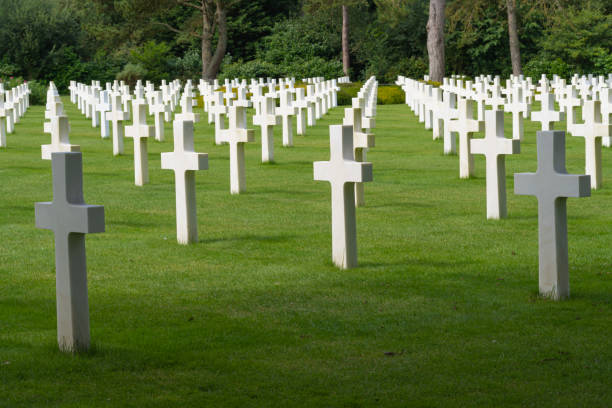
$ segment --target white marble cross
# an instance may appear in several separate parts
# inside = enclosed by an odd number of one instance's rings
[[[232,103],[235,95],[233,91],[232,87],[228,80],[226,78],[225,85],[225,93],[223,94],[225,101],[225,105],[228,107],[232,106]]]
[[[85,351],[89,349],[90,341],[86,262],[85,234],[105,231],[104,206],[86,205],[83,196],[82,159],[81,153],[52,153],[53,188],[53,201],[36,203],[35,208],[36,228],[53,230],[55,237],[56,291],[57,303],[57,328],[58,342],[60,350],[70,352]]]
[[[578,96],[578,91],[574,85],[569,85],[565,91],[566,97],[563,101],[561,105],[565,112],[566,116],[566,121],[567,131],[573,135],[574,130],[574,126],[577,122],[577,116],[575,108],[581,107],[583,103],[583,99]]]
[[[368,148],[375,146],[375,137],[373,134],[365,132],[362,126],[362,113],[360,108],[345,108],[345,115],[343,121],[343,125],[352,127],[353,131],[353,138],[354,160],[357,162],[365,162]],[[364,184],[358,181],[355,185],[355,203],[357,207],[365,206]]]
[[[104,91],[100,92],[100,98],[96,107],[96,112],[100,113],[101,138],[105,139],[110,136],[110,130],[109,123],[106,113],[112,109],[111,103],[108,91]]]
[[[541,111],[533,112],[531,114],[531,120],[534,121],[541,122],[542,130],[546,131],[553,129],[555,122],[563,121],[566,115],[562,112],[555,110],[555,96],[547,91],[543,91],[540,95],[536,95],[536,100],[541,100]]]
[[[502,109],[506,101],[501,92],[500,84],[495,83],[491,88],[491,97],[486,99],[486,104],[492,106],[492,110],[498,110]]]
[[[507,214],[506,198],[505,155],[520,153],[520,140],[506,139],[504,136],[504,114],[502,110],[496,111],[489,110],[485,112],[485,138],[479,139],[471,139],[471,145],[472,153],[485,155],[486,163],[486,185],[487,207],[487,219],[494,219],[505,218]]]
[[[44,160],[52,160],[52,153],[57,152],[80,152],[80,146],[70,144],[69,135],[70,127],[68,117],[64,115],[60,115],[58,116],[52,116],[49,123],[45,123],[45,131],[51,134],[51,144],[41,146],[42,158]]]
[[[601,107],[602,123],[607,124],[612,124],[612,90],[608,87],[602,87],[599,92],[599,99],[601,103]],[[602,139],[602,145],[605,147],[612,147],[612,137],[608,136],[604,136]]]
[[[230,190],[231,194],[239,194],[246,190],[245,163],[245,143],[254,142],[254,130],[247,129],[246,108],[235,104],[229,108],[229,128],[224,130],[222,139],[230,145]]]
[[[100,123],[100,118],[99,114],[98,107],[100,100],[100,89],[94,86],[92,88],[92,92],[90,96],[91,111],[92,127],[98,127]]]
[[[335,125],[330,127],[330,161],[314,163],[314,180],[327,181],[331,183],[332,207],[332,258],[335,265],[343,269],[357,267],[357,248],[355,199],[353,183],[358,183],[372,181],[372,164],[355,162],[353,158],[353,132],[350,126]]]
[[[515,83],[512,88],[510,102],[504,105],[504,111],[512,113],[513,123],[513,139],[522,140],[524,133],[524,117],[530,113],[530,106],[524,97],[522,85],[518,83]]]
[[[612,136],[612,124],[603,123],[601,112],[601,105],[600,101],[589,100],[584,101],[583,110],[585,120],[585,124],[573,124],[572,129],[573,129],[572,136],[584,137],[585,141],[585,162],[586,174],[591,176],[591,189],[599,189],[602,185],[602,138],[608,136]]]
[[[432,107],[432,126],[433,140],[436,140],[440,138],[444,131],[444,107],[443,92],[441,88],[436,87],[432,89],[431,101]]]
[[[471,142],[472,132],[484,132],[484,121],[474,120],[474,107],[475,101],[467,99],[460,99],[458,103],[458,115],[457,120],[453,120],[449,122],[450,132],[456,132],[459,136],[459,174],[460,178],[465,179],[473,175],[474,159],[471,149]]]
[[[226,129],[225,124],[225,115],[227,115],[227,108],[224,104],[223,93],[219,91],[215,91],[213,95],[213,104],[210,110],[214,114],[215,132],[215,144],[219,145],[222,144],[222,134],[224,129]]]
[[[444,154],[452,154],[456,153],[456,138],[451,129],[450,122],[454,119],[456,119],[458,114],[457,105],[457,94],[448,91],[444,91],[443,96],[443,106],[441,116],[444,121],[444,136],[443,140],[444,144]]]
[[[296,97],[295,106],[297,110],[297,114],[296,118],[297,126],[296,133],[299,135],[304,135],[306,130],[306,122],[307,112],[310,103],[307,101],[304,88],[296,88]]]
[[[538,200],[539,250],[539,290],[542,295],[557,299],[569,297],[568,245],[567,240],[567,222],[566,205],[567,197],[585,197],[590,196],[590,180],[588,175],[575,175],[567,174],[565,163],[565,133],[561,131],[540,131],[537,136],[537,144],[538,166],[536,173],[518,173],[514,175],[515,194],[536,196]]]
[[[258,122],[261,129],[262,162],[266,163],[274,161],[274,138],[273,127],[280,124],[281,117],[276,114],[276,107],[275,98],[269,96],[265,96],[262,101],[261,114]]]
[[[189,121],[196,123],[200,121],[200,115],[193,112],[194,100],[194,96],[191,87],[186,86],[185,92],[181,100],[181,107],[180,120]]]
[[[116,156],[124,153],[124,126],[121,122],[129,120],[129,113],[121,111],[122,105],[122,97],[120,93],[113,93],[111,96],[111,111],[106,113],[106,119],[112,122],[112,131],[113,153]]]
[[[173,122],[174,136],[174,152],[161,153],[161,168],[175,171],[176,218],[177,228],[177,240],[181,245],[198,242],[196,193],[195,186],[195,170],[208,170],[208,155],[204,153],[195,153],[194,148],[194,125],[193,121],[178,118]]]
[[[315,126],[317,117],[317,98],[314,85],[307,85],[307,93],[306,100],[308,104],[307,117],[307,125],[310,127]]]
[[[132,100],[133,116],[133,125],[125,127],[125,133],[127,137],[133,138],[134,142],[134,159],[135,185],[141,186],[149,182],[148,169],[148,152],[147,139],[154,134],[154,128],[146,124],[147,105],[144,99],[137,98]]]
[[[167,114],[171,113],[170,107],[165,102],[164,104],[163,95],[161,91],[156,91],[152,93],[152,103],[150,106],[150,111],[154,117],[155,135],[155,141],[163,141],[165,138],[165,119]]]
[[[282,117],[282,136],[283,146],[293,146],[293,118],[296,114],[297,108],[293,104],[293,93],[287,89],[282,89],[280,92],[280,106],[276,109],[276,113]]]
[[[7,115],[7,113],[4,106],[4,95],[1,91],[0,94],[0,147],[7,147],[7,141],[6,136],[7,132],[5,118]]]

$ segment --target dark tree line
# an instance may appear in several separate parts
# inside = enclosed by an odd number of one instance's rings
[[[522,72],[534,76],[544,73],[568,76],[575,72],[600,74],[612,72],[612,31],[611,2],[603,0],[236,0],[0,0],[0,78],[15,76],[45,81],[54,80],[63,90],[71,79],[86,81],[94,78],[105,81],[117,78],[132,81],[139,79],[208,78],[274,76],[340,76],[346,74],[358,80],[374,74],[383,82],[392,82],[397,75],[421,76],[428,73],[433,80],[455,72],[471,76],[486,73],[505,75]]]

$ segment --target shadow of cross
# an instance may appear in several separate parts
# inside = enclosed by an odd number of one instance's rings
[[[86,264],[85,233],[105,232],[104,206],[84,204],[82,184],[82,155],[77,152],[53,152],[52,157],[53,189],[53,202],[35,203],[35,216],[37,228],[53,230],[55,237],[55,251],[58,341],[60,350],[72,352],[88,350],[90,343]]]
[[[353,131],[351,126],[333,125],[330,129],[330,160],[326,162],[314,162],[314,180],[331,182],[332,195],[332,255],[334,264],[343,269],[357,267],[356,217],[355,206],[354,183],[372,181],[372,163],[356,162],[353,158]]]
[[[565,163],[565,131],[539,131],[537,137],[538,168],[536,173],[518,173],[514,174],[515,186],[515,194],[536,196],[538,200],[539,248],[539,290],[541,294],[556,299],[569,297],[568,250],[567,237],[567,224],[566,203],[567,197],[585,197],[590,196],[590,175],[575,175],[567,174]]]

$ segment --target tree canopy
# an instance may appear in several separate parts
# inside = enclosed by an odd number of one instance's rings
[[[347,5],[351,79],[361,79],[374,74],[383,82],[392,82],[398,74],[420,77],[428,71],[427,36],[426,28],[429,11],[429,0],[357,0],[328,2],[317,0],[48,0],[0,0],[0,77],[21,76],[27,79],[52,80],[63,90],[71,80],[88,81],[92,79],[139,78],[155,81],[177,78],[199,78],[207,71],[203,66],[203,34],[207,21],[196,6],[209,4],[212,10],[210,47],[211,59],[222,44],[219,33],[219,6],[223,9],[226,32],[225,48],[220,49],[219,66],[211,73],[220,77],[293,76],[342,76],[342,5]],[[516,0],[516,19],[523,71],[528,75],[585,73],[606,74],[612,71],[612,5],[606,0]],[[506,0],[484,1],[447,0],[444,34],[446,74],[460,73],[471,76],[484,73],[507,75],[512,72]]]

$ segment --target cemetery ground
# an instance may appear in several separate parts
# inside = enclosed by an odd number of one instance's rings
[[[280,125],[275,128],[275,164],[260,164],[259,127],[255,143],[246,145],[247,193],[235,196],[229,194],[228,145],[214,146],[213,125],[196,123],[196,151],[209,153],[210,170],[196,172],[200,243],[184,247],[176,243],[174,189],[174,172],[160,169],[160,152],[173,151],[171,123],[166,124],[166,142],[149,141],[150,185],[134,186],[132,140],[126,139],[124,156],[113,157],[111,139],[102,140],[97,129],[65,97],[64,101],[71,125],[70,142],[82,146],[85,202],[106,207],[106,233],[86,236],[92,351],[81,355],[62,354],[56,348],[54,245],[52,232],[34,228],[34,202],[52,200],[51,163],[40,159],[40,145],[49,143],[50,136],[42,132],[43,107],[32,106],[0,154],[3,187],[0,208],[0,406],[107,406],[363,407],[367,406],[604,407],[612,406],[612,210],[612,149],[603,149],[604,186],[587,199],[568,199],[568,221],[571,299],[557,302],[538,297],[538,223],[536,198],[513,195],[513,173],[537,170],[535,134],[539,124],[527,121],[520,155],[506,157],[509,218],[498,221],[486,220],[484,156],[476,156],[476,178],[459,180],[457,156],[443,156],[441,140],[434,141],[405,104],[378,106],[375,147],[367,154],[374,168],[374,182],[366,184],[366,207],[356,209],[360,267],[342,271],[331,265],[330,184],[313,181],[313,161],[329,159],[329,125],[341,123],[343,108],[335,108],[303,136],[294,136],[294,148],[281,148]],[[568,173],[584,174],[584,138],[566,136]],[[511,117],[506,114],[506,136],[511,135]]]

